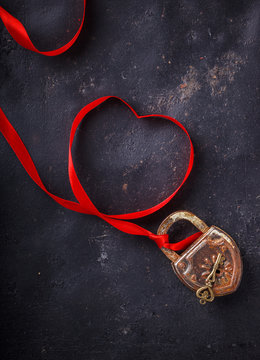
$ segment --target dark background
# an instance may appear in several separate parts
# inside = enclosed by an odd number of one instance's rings
[[[187,184],[170,204],[157,213],[137,222],[154,232],[167,214],[180,209],[189,209],[208,223],[221,227],[237,241],[243,258],[244,274],[240,288],[235,294],[217,299],[211,304],[201,306],[194,295],[174,275],[169,261],[152,241],[119,232],[98,218],[72,212],[61,207],[44,194],[29,178],[2,136],[0,141],[1,287],[1,360],[93,360],[236,359],[259,359],[259,275],[259,222],[257,218],[257,202],[260,198],[257,177],[258,88],[259,82],[257,43],[259,31],[259,5],[258,1],[134,0],[88,0],[84,28],[76,44],[65,54],[52,58],[44,57],[23,49],[15,43],[1,24],[0,90],[1,106],[25,143],[48,189],[58,195],[74,200],[68,181],[67,156],[70,126],[77,112],[90,101],[105,95],[117,95],[129,102],[139,114],[160,113],[175,117],[187,127],[195,145],[195,166]],[[80,179],[98,208],[111,214],[146,208],[165,198],[179,184],[187,165],[189,147],[186,138],[177,127],[162,119],[138,120],[120,103],[112,100],[91,114],[80,128],[74,148],[74,158]],[[66,43],[76,31],[82,14],[82,0],[54,0],[36,1],[4,0],[0,4],[25,25],[35,45],[41,50],[51,50]],[[181,224],[174,233],[177,240],[186,236],[192,229]]]

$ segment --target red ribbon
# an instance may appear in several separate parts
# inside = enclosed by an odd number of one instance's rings
[[[21,22],[5,10],[0,6],[0,16],[6,28],[15,41],[25,48],[40,54],[47,56],[54,56],[62,54],[66,51],[74,44],[78,37],[82,29],[85,17],[86,0],[84,0],[84,7],[82,19],[78,30],[72,39],[68,43],[61,47],[57,49],[50,51],[39,51],[33,44],[29,37],[25,28]]]
[[[71,128],[69,146],[68,171],[70,184],[73,192],[78,202],[69,201],[59,197],[49,192],[44,185],[32,160],[24,144],[16,131],[8,120],[0,107],[0,131],[3,135],[13,150],[23,166],[29,175],[37,185],[59,204],[68,209],[78,212],[98,216],[119,230],[129,234],[146,236],[155,241],[160,248],[163,247],[177,251],[184,249],[200,236],[201,231],[177,243],[169,243],[168,235],[157,235],[133,223],[126,220],[138,219],[153,213],[160,209],[172,199],[180,189],[190,174],[193,165],[194,157],[194,152],[192,143],[189,135],[184,126],[175,119],[171,117],[163,115],[149,115],[139,116],[130,105],[120,98],[112,96],[106,96],[98,99],[85,106],[77,115],[74,120]],[[181,128],[188,137],[190,144],[190,154],[188,167],[185,175],[181,183],[175,191],[168,197],[157,205],[145,210],[125,214],[109,215],[100,212],[92,202],[82,186],[79,180],[75,170],[72,158],[71,150],[76,131],[81,122],[88,113],[107,100],[113,98],[115,98],[123,102],[133,113],[137,118],[141,119],[153,117],[163,118],[171,121]]]
[[[187,130],[176,120],[168,116],[160,115],[154,115],[138,116],[136,112],[124,101],[119,98],[116,98],[126,104],[129,108],[138,118],[159,117],[167,119],[179,126],[187,135],[190,142],[190,155],[189,164],[185,175],[179,187],[165,200],[153,207],[142,211],[125,214],[113,215],[104,214],[99,211],[92,202],[83,188],[78,178],[74,167],[71,153],[71,149],[76,130],[86,114],[111,97],[107,96],[96,100],[84,107],[77,115],[72,125],[70,137],[68,167],[70,184],[73,192],[78,202],[75,202],[63,199],[49,192],[43,184],[35,166],[26,148],[21,139],[0,108],[0,130],[24,167],[27,172],[37,185],[58,203],[64,207],[77,212],[94,215],[98,216],[119,230],[130,234],[146,236],[155,241],[160,248],[163,247],[175,250],[183,250],[202,234],[199,232],[175,244],[168,243],[168,235],[157,235],[133,223],[126,221],[143,217],[153,213],[161,208],[171,200],[183,185],[189,175],[192,168],[194,156],[193,146]],[[72,39],[66,44],[60,48],[50,51],[40,51],[33,45],[22,23],[1,7],[0,8],[0,16],[6,28],[15,41],[25,48],[40,54],[47,56],[55,56],[63,53],[71,47],[77,39],[82,29],[85,16],[86,0],[84,0],[84,9],[82,19],[78,30]]]

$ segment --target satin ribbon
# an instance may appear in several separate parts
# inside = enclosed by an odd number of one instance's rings
[[[194,152],[192,143],[189,135],[184,126],[175,119],[171,117],[163,115],[149,115],[139,116],[129,104],[120,98],[112,96],[106,96],[98,99],[88,104],[77,114],[72,124],[69,143],[68,171],[70,184],[77,202],[64,199],[53,194],[48,191],[43,183],[33,162],[26,148],[18,134],[9,121],[0,107],[0,131],[3,135],[13,150],[27,172],[34,182],[47,194],[54,200],[65,208],[81,213],[98,216],[119,230],[129,234],[146,236],[156,242],[160,249],[162,247],[176,251],[184,249],[200,236],[202,232],[198,232],[177,243],[169,243],[169,239],[167,234],[163,235],[157,235],[133,223],[125,220],[137,219],[151,214],[165,206],[176,194],[184,184],[190,173],[193,165],[194,157]],[[150,208],[141,211],[123,214],[109,215],[100,212],[90,199],[79,180],[74,167],[71,151],[73,142],[77,128],[88,113],[112,97],[124,103],[133,113],[138,119],[142,119],[154,117],[161,118],[169,120],[181,128],[188,137],[190,145],[190,150],[189,163],[184,177],[177,189],[167,198],[158,204]]]
[[[86,0],[84,0],[84,7],[82,19],[78,30],[72,39],[68,43],[61,47],[57,49],[50,51],[40,51],[35,47],[30,39],[26,30],[22,23],[17,19],[0,6],[0,16],[6,28],[15,41],[25,48],[40,54],[47,56],[56,56],[61,54],[68,50],[76,41],[82,29],[85,17]]]
[[[64,207],[77,212],[98,216],[119,230],[129,234],[146,236],[155,241],[160,248],[165,247],[176,251],[184,249],[202,234],[199,232],[177,243],[169,243],[168,235],[157,235],[135,224],[124,220],[131,220],[143,217],[153,213],[161,208],[171,200],[183,185],[189,175],[192,168],[194,155],[192,143],[187,130],[176,120],[168,116],[160,115],[153,115],[139,116],[126,102],[119,98],[116,98],[123,102],[138,118],[159,117],[167,119],[179,126],[187,135],[190,142],[190,155],[189,164],[185,175],[179,187],[165,200],[151,208],[141,211],[126,214],[112,215],[108,215],[100,212],[92,202],[83,188],[78,178],[74,167],[71,153],[71,149],[76,130],[80,123],[86,115],[86,114],[105,101],[113,97],[108,96],[96,100],[84,107],[77,115],[72,125],[70,137],[68,167],[70,184],[73,192],[78,202],[75,202],[63,199],[49,192],[43,184],[35,166],[26,148],[18,134],[8,120],[0,107],[0,130],[29,175],[33,180],[41,189],[58,203]],[[66,44],[58,49],[50,51],[39,51],[32,43],[22,23],[5,10],[0,5],[0,16],[6,28],[15,41],[25,48],[40,54],[47,56],[56,56],[61,54],[68,50],[74,43],[77,39],[82,29],[85,17],[86,0],[84,0],[84,9],[82,19],[78,30],[72,39]]]

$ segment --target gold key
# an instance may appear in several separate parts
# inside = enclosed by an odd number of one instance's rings
[[[207,285],[200,288],[196,291],[196,295],[200,300],[200,304],[206,304],[206,302],[211,302],[213,301],[215,297],[212,287],[214,285],[216,278],[216,273],[220,265],[223,265],[225,259],[223,255],[219,253],[216,261],[211,272],[208,277],[207,276],[205,283]]]

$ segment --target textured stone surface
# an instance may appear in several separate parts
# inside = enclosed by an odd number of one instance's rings
[[[67,176],[67,157],[69,130],[74,116],[84,105],[98,97],[112,94],[125,98],[140,114],[153,113],[168,114],[178,119],[188,128],[195,147],[195,167],[189,180],[181,192],[165,209],[137,223],[154,231],[166,215],[179,209],[187,209],[201,217],[207,224],[220,226],[236,240],[243,258],[244,270],[241,286],[235,294],[218,299],[205,307],[200,306],[194,296],[175,276],[168,260],[150,240],[120,233],[99,219],[74,213],[61,208],[33,184],[2,137],[0,141],[0,217],[1,329],[1,359],[6,360],[86,360],[232,359],[259,359],[259,224],[256,207],[260,197],[257,179],[257,129],[259,104],[257,91],[259,74],[257,46],[259,6],[256,1],[184,1],[126,0],[88,1],[86,23],[77,43],[65,54],[56,58],[43,57],[25,50],[13,42],[2,24],[0,32],[0,90],[1,106],[27,146],[48,189],[63,197],[73,199]],[[112,101],[91,114],[79,130],[74,149],[74,156],[80,179],[100,209],[112,213],[146,208],[165,198],[178,183],[185,170],[188,145],[180,130],[164,120],[137,121],[122,105]],[[51,0],[39,1],[3,0],[0,4],[25,24],[35,44],[41,49],[52,49],[70,39],[77,27],[82,11],[82,0]],[[179,226],[175,233],[177,240],[187,235],[186,226]]]

